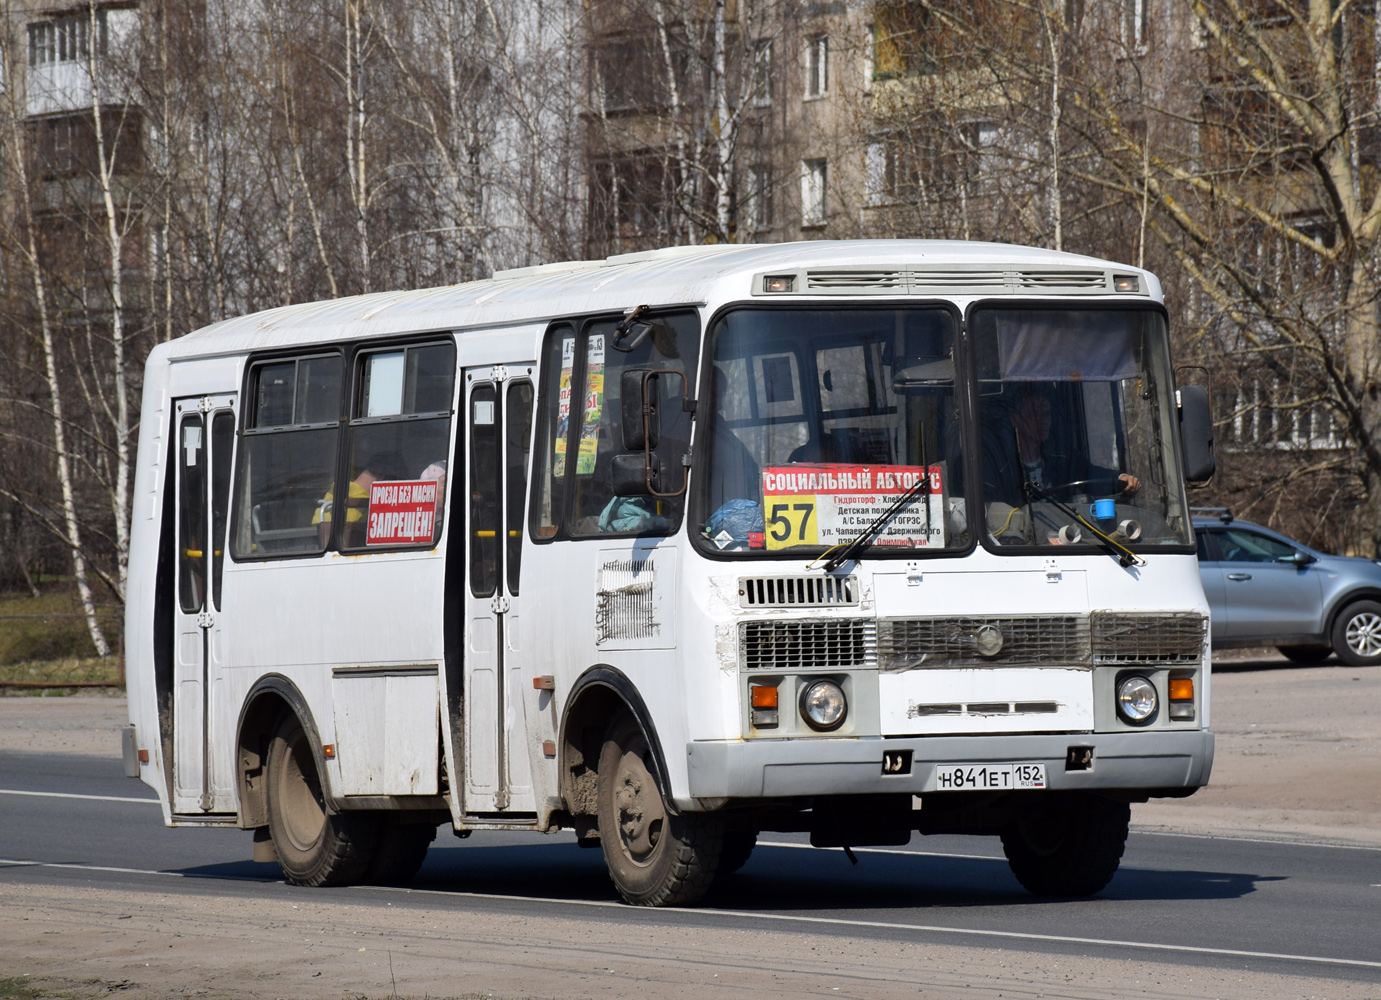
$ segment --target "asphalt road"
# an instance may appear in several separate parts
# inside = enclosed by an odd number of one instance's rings
[[[1381,849],[1134,833],[1116,879],[1094,899],[1071,901],[1038,900],[1024,892],[1010,874],[995,838],[916,837],[905,850],[859,850],[856,867],[840,851],[817,851],[770,833],[741,873],[724,879],[698,910],[653,912],[622,906],[606,877],[599,851],[579,849],[568,836],[480,833],[462,842],[444,826],[410,892],[365,887],[328,891],[332,901],[479,915],[497,913],[647,924],[757,928],[1084,955],[1267,972],[1381,984]],[[123,776],[119,760],[0,752],[0,881],[101,887],[130,892],[195,893],[242,899],[323,899],[323,892],[283,884],[276,866],[249,862],[249,835],[239,830],[166,830],[148,788]]]

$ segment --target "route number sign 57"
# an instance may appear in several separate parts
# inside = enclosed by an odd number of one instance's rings
[[[768,498],[766,505],[766,531],[769,549],[791,545],[819,545],[815,497],[810,495],[796,496],[777,496]]]

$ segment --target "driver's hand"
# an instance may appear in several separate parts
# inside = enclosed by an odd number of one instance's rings
[[[1139,479],[1134,475],[1127,473],[1123,473],[1117,478],[1124,483],[1123,492],[1126,494],[1131,494],[1138,491],[1141,484]]]

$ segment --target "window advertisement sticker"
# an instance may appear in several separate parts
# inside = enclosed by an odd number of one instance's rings
[[[580,434],[576,468],[577,475],[591,475],[595,469],[598,446],[598,433],[604,399],[605,338],[601,333],[590,337],[588,355],[584,416]]]
[[[922,479],[922,466],[865,466],[830,464],[795,464],[762,470],[766,548],[770,550],[805,545],[830,546],[847,542],[882,514],[885,509]],[[914,547],[943,544],[943,509],[941,466],[929,466],[929,488],[886,522],[872,543],[879,546]]]
[[[569,337],[562,340],[562,365],[559,384],[559,397],[556,430],[554,436],[554,451],[553,476],[557,478],[564,476],[567,450],[575,348],[575,337]]]
[[[426,543],[432,540],[435,525],[438,492],[436,479],[412,481],[377,481],[371,484],[368,511],[366,545],[392,545]]]

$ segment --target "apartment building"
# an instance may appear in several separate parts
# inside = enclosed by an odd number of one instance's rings
[[[53,3],[49,0],[16,0],[9,6],[10,20],[5,26],[11,78],[5,97],[5,113],[14,117],[23,152],[29,203],[44,269],[53,279],[51,291],[61,322],[104,325],[119,302],[135,302],[131,293],[141,279],[143,234],[138,227],[147,141],[145,115],[135,95],[142,27],[140,10],[132,4]],[[20,193],[10,189],[8,212],[18,212]]]

